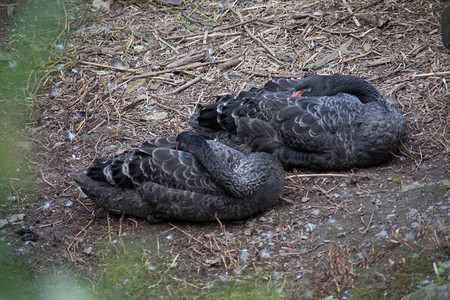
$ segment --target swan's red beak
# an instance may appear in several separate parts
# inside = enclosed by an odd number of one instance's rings
[[[175,148],[175,150],[178,150],[178,143],[176,143]]]
[[[298,91],[294,91],[291,96],[294,97],[299,97],[307,90],[302,90]]]

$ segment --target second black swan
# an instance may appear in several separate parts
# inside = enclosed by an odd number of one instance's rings
[[[138,149],[126,152],[112,159],[97,159],[86,172],[75,172],[71,174],[83,191],[99,205],[123,213],[138,217],[146,218],[151,223],[161,222],[165,219],[180,219],[194,221],[237,219],[244,218],[272,206],[281,195],[284,185],[284,170],[279,161],[268,153],[253,153],[246,155],[217,141],[206,141],[203,137],[188,131],[175,136],[163,137],[146,142]]]
[[[376,89],[366,81],[358,77],[347,75],[314,75],[301,80],[281,79],[270,81],[262,88],[254,88],[236,95],[218,96],[216,103],[199,107],[196,114],[191,117],[190,124],[200,134],[209,138],[218,138],[231,145],[244,151],[263,151],[273,154],[288,168],[296,167],[320,170],[342,170],[357,167],[367,167],[383,163],[392,158],[394,153],[397,153],[406,133],[406,124],[401,112],[390,106]]]

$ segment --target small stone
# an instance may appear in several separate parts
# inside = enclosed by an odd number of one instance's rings
[[[385,238],[389,235],[388,234],[386,230],[382,230],[382,231],[375,235],[376,237],[381,238]]]
[[[54,87],[49,93],[49,97],[50,99],[54,99],[60,95],[60,93],[56,87]]]
[[[270,256],[271,256],[269,251],[266,249],[262,249],[260,253],[261,257],[261,258],[266,259],[270,258]]]
[[[407,241],[414,241],[415,240],[415,236],[413,234],[407,233],[405,237],[406,237]]]
[[[442,268],[446,270],[449,269],[450,269],[450,260],[448,261],[447,261],[443,263],[442,264]]]
[[[88,247],[84,249],[84,253],[89,255],[90,254],[92,253],[93,247]]]
[[[423,221],[427,221],[428,218],[428,214],[426,213],[422,213],[421,212],[420,217]]]
[[[312,212],[313,215],[315,216],[319,216],[320,214],[320,210],[318,209],[314,209]]]
[[[397,217],[397,214],[388,214],[386,217],[387,220],[389,220],[393,219]]]
[[[312,231],[318,226],[316,225],[311,223],[307,223],[306,226],[307,230]]]
[[[439,32],[439,29],[435,28],[429,31],[429,35],[431,35],[435,34]]]
[[[414,222],[410,225],[412,226],[410,227],[414,229],[419,227],[420,226],[418,222]]]
[[[380,199],[376,199],[372,201],[373,204],[380,205],[382,204],[382,201]]]
[[[136,45],[135,44],[134,49],[136,52],[140,52],[144,51],[145,47],[142,45]]]
[[[7,219],[6,219],[0,219],[0,229],[1,229],[10,223],[9,222]]]
[[[217,277],[220,281],[225,282],[229,282],[233,280],[233,278],[230,278],[232,277],[222,275],[218,275]]]
[[[180,6],[184,3],[183,2],[182,0],[156,0],[157,3],[164,5],[169,5]]]
[[[55,50],[60,52],[64,51],[64,46],[61,44],[56,44],[55,46]]]
[[[418,214],[418,210],[414,208],[411,208],[409,212],[407,214],[406,212],[406,217],[409,218],[413,218]]]
[[[275,211],[274,211],[268,215],[268,219],[269,217],[270,221],[274,221],[272,220],[277,217],[275,216],[277,215]]]
[[[302,203],[305,203],[309,201],[309,198],[307,197],[303,197],[301,200]]]
[[[83,192],[83,191],[80,186],[79,188],[78,186],[78,190],[80,191],[80,196],[85,199],[89,197]]]
[[[249,251],[247,249],[243,249],[241,252],[241,254],[239,258],[241,261],[246,262],[248,260],[249,256]]]
[[[428,285],[432,282],[428,279],[426,279],[422,281],[418,284],[425,286],[426,285]]]
[[[65,207],[73,207],[74,203],[73,201],[69,200],[65,203]]]
[[[72,142],[75,141],[77,137],[76,136],[75,134],[68,130],[65,132],[65,136]]]
[[[272,276],[273,279],[278,280],[282,278],[282,272],[274,272]]]

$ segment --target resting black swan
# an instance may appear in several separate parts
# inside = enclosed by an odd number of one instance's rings
[[[144,143],[139,149],[128,151],[112,159],[97,159],[87,172],[75,172],[71,174],[83,191],[99,205],[134,216],[145,218],[153,224],[168,219],[180,219],[192,221],[201,221],[214,220],[217,216],[220,220],[244,218],[273,205],[281,194],[284,186],[284,170],[279,161],[268,153],[253,153],[246,155],[217,141],[207,141],[202,137],[192,132],[187,131],[175,136],[158,138]]]
[[[392,157],[392,153],[396,153],[406,132],[405,120],[399,111],[387,104],[384,99],[374,87],[360,78],[348,75],[313,75],[302,80],[281,79],[270,81],[262,88],[253,88],[247,92],[242,92],[236,96],[231,95],[219,96],[216,103],[199,107],[196,114],[191,117],[191,125],[198,133],[209,138],[218,138],[238,149],[249,148],[250,151],[262,151],[274,154],[286,167],[296,167],[320,170],[341,170],[356,167],[367,167],[383,163]]]

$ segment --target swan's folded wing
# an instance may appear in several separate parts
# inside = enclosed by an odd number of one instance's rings
[[[143,142],[140,149],[153,148],[174,148],[176,144],[176,136],[166,136],[162,137],[159,137]]]
[[[281,139],[285,145],[295,148],[300,151],[315,152],[320,152],[329,149],[333,144],[333,140],[339,138],[340,128],[347,128],[352,125],[350,122],[358,112],[358,108],[363,104],[354,96],[346,94],[340,94],[333,97],[290,97],[278,92],[276,93],[266,93],[259,99],[260,117],[270,123],[278,132]]]
[[[155,148],[145,147],[133,151],[129,151],[111,160],[97,160],[88,170],[87,175],[92,179],[108,183],[112,185],[127,188],[133,188],[149,180],[168,187],[184,189],[189,189],[195,191],[218,191],[210,175],[190,153],[167,148]]]

